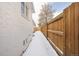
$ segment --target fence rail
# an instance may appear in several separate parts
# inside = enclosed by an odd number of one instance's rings
[[[65,9],[64,9],[63,13],[62,13],[53,19],[48,23],[49,24],[45,26],[45,25],[41,27],[41,30],[45,36],[49,38],[48,40],[51,42],[52,46],[54,46],[54,47],[59,54],[62,55],[79,55],[79,3],[72,3],[70,6]],[[61,53],[62,50],[63,53]],[[47,27],[48,25],[48,29]]]

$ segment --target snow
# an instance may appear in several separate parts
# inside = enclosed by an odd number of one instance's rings
[[[29,46],[23,55],[24,56],[58,56],[58,55],[54,49],[53,47],[52,49],[52,47],[48,41],[44,36],[42,33],[43,32],[38,31],[34,33],[34,37],[33,37],[31,42]]]
[[[54,18],[60,14],[64,12],[62,11],[57,11],[59,12],[55,12],[53,18]]]

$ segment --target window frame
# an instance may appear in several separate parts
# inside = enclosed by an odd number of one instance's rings
[[[27,4],[25,2],[21,2],[21,16],[24,16],[22,17],[27,18],[28,16],[28,11]]]

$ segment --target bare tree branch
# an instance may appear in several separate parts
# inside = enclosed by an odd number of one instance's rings
[[[41,25],[46,23],[46,19],[48,21],[52,19],[53,15],[53,11],[50,5],[48,4],[44,4],[43,6],[42,4],[42,9],[39,11],[41,11],[39,15],[39,26],[41,26]]]

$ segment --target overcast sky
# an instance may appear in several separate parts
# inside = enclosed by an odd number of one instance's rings
[[[67,7],[72,3],[69,2],[49,2],[50,5],[52,5],[52,11],[54,9],[56,13],[54,13],[56,17],[59,13],[60,13]],[[41,5],[45,4],[43,3],[48,3],[46,2],[36,2],[38,1],[34,2],[33,1],[35,12],[33,15],[33,19],[37,26],[38,22],[38,18],[39,20],[38,14],[40,13]]]

